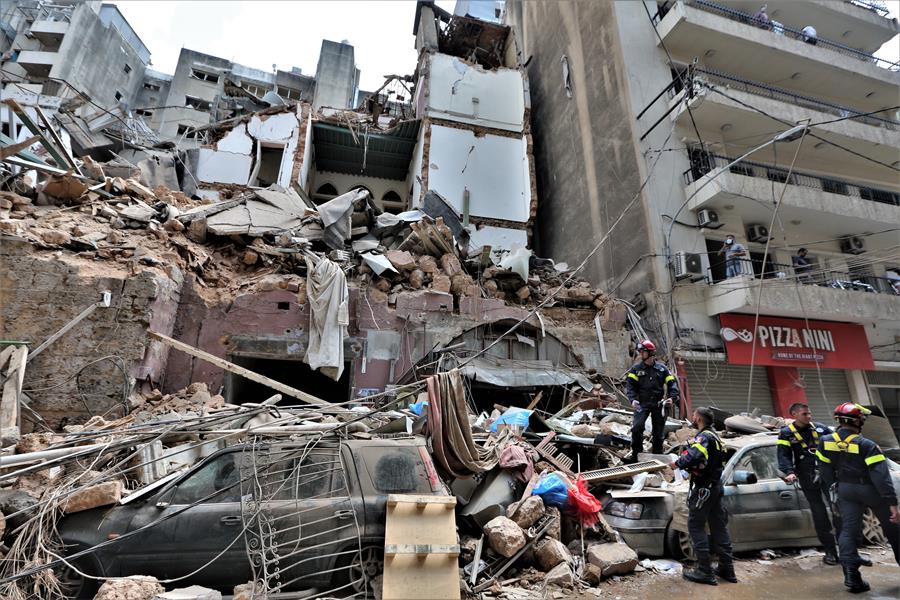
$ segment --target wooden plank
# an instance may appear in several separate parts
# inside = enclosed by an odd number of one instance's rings
[[[33,358],[39,354],[54,342],[64,335],[82,320],[88,316],[99,306],[96,302],[83,311],[71,321],[65,325],[59,330],[48,338],[33,351],[30,358]]]
[[[148,331],[148,336],[173,348],[205,361],[213,365],[271,388],[283,394],[320,407],[334,407],[334,404],[323,400],[312,395],[264,376],[245,368],[178,341],[156,332]]]
[[[68,162],[64,155],[64,151],[60,152],[52,142],[46,138],[37,123],[34,122],[23,108],[14,99],[6,99],[1,102],[7,105],[33,134],[41,137],[42,144],[55,161],[59,167],[68,167]]]
[[[389,495],[395,504],[387,511],[385,531],[385,556],[390,559],[385,561],[382,596],[383,600],[422,600],[423,590],[427,590],[427,598],[434,600],[459,600],[460,593],[457,556],[459,551],[456,535],[455,512],[444,508],[455,504],[455,497],[410,495]],[[425,509],[418,509],[419,502],[428,499]]]
[[[33,136],[21,142],[3,146],[0,150],[0,160],[2,160],[15,155],[31,146],[34,143],[42,139],[38,136]]]
[[[0,372],[5,366],[9,358],[16,350],[16,345],[7,345],[0,353]]]
[[[36,105],[33,108],[49,133],[51,139],[58,147],[69,166],[79,175],[84,175],[62,141],[49,119],[40,107]]]

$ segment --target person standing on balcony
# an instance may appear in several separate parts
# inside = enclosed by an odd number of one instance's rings
[[[810,274],[813,265],[807,257],[809,251],[805,248],[800,248],[795,256],[792,257],[792,264],[795,274],[800,282],[805,283],[812,283]]]
[[[745,247],[740,244],[735,242],[734,237],[729,235],[725,240],[722,247],[718,253],[720,256],[724,254],[726,261],[726,278],[730,278],[735,277],[741,274],[741,261],[747,254]]]
[[[804,42],[812,45],[817,45],[817,33],[816,29],[812,26],[809,25],[804,27],[801,31],[802,36]]]
[[[771,25],[770,24],[770,20],[767,14],[767,5],[763,5],[753,16],[753,18],[756,22],[756,23],[760,28],[769,29]]]

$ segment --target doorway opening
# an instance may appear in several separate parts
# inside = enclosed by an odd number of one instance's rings
[[[328,402],[343,402],[349,399],[350,393],[351,363],[347,362],[340,379],[335,381],[316,370],[311,369],[306,363],[299,360],[283,360],[233,355],[228,358],[236,364],[269,378],[308,393]],[[228,373],[224,393],[226,401],[233,404],[254,403],[261,402],[279,392],[269,387],[232,373]],[[279,404],[296,404],[302,401],[284,396]]]

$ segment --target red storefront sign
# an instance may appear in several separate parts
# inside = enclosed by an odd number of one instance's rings
[[[835,369],[850,369],[873,370],[874,365],[864,327],[856,324],[760,316],[754,333],[754,315],[722,314],[720,318],[720,333],[725,344],[728,363],[747,365],[754,361],[756,365],[792,367],[816,367]]]

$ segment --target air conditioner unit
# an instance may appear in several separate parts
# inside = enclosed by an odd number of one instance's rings
[[[848,236],[841,239],[841,250],[843,253],[854,254],[860,254],[866,252],[865,243],[862,238],[854,236]]]
[[[769,239],[769,232],[766,226],[759,224],[753,224],[747,227],[747,236],[749,241],[759,243],[766,243]]]
[[[719,225],[719,221],[717,213],[710,209],[703,209],[697,212],[698,222],[700,227],[715,227]]]
[[[674,262],[675,278],[679,280],[693,277],[695,275],[701,275],[703,270],[700,254],[693,253],[677,252],[674,258]]]

